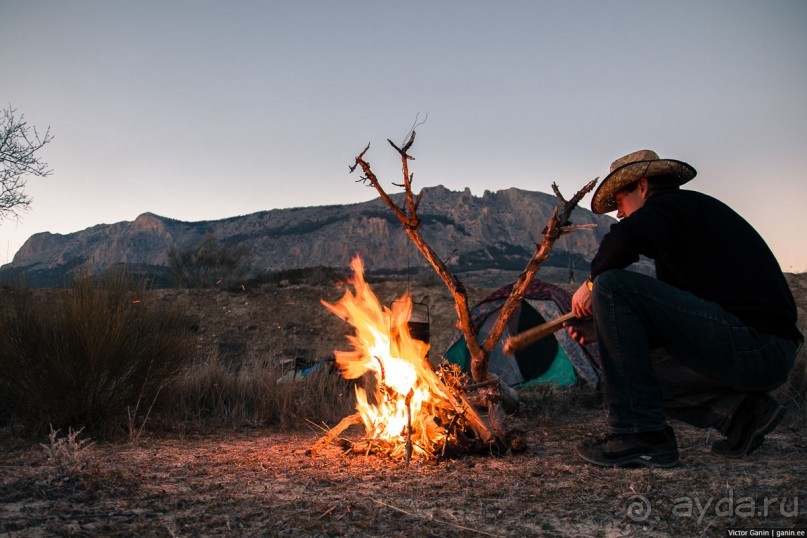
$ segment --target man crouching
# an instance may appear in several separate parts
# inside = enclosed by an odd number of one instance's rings
[[[797,313],[795,302],[776,259],[760,235],[746,221],[724,203],[704,194],[678,188],[695,177],[697,171],[685,162],[659,158],[654,151],[642,150],[617,159],[593,196],[592,211],[600,215],[615,210],[620,221],[611,227],[592,262],[590,278],[573,296],[572,311],[580,318],[592,317],[601,356],[608,434],[601,438],[583,440],[575,447],[580,458],[600,466],[644,466],[671,467],[680,463],[674,432],[667,422],[669,416],[702,428],[713,427],[726,437],[712,444],[712,453],[732,458],[744,457],[761,446],[765,436],[781,422],[785,409],[767,393],[786,382],[803,337],[796,327]],[[657,279],[624,269],[642,255],[655,260]],[[578,327],[568,329],[577,341],[587,340]]]

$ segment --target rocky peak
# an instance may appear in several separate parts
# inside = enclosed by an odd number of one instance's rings
[[[131,231],[136,233],[151,232],[159,234],[163,234],[166,232],[164,223],[165,219],[153,213],[147,212],[140,215],[132,222]]]

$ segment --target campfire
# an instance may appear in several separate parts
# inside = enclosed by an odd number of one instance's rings
[[[345,379],[358,379],[355,390],[357,413],[345,419],[312,447],[312,454],[330,442],[351,424],[363,424],[366,434],[361,441],[348,444],[354,452],[376,453],[408,460],[412,457],[435,458],[459,447],[467,447],[480,441],[486,443],[492,440],[492,435],[483,421],[463,396],[462,383],[465,376],[455,367],[433,368],[427,357],[429,345],[412,337],[408,323],[412,310],[412,300],[408,294],[392,303],[392,308],[382,305],[365,280],[362,260],[358,256],[350,262],[354,275],[348,282],[354,290],[348,289],[342,299],[333,305],[322,300],[325,306],[352,326],[355,333],[347,337],[353,349],[347,351],[335,351],[336,364]]]

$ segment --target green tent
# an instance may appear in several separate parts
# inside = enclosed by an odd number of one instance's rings
[[[503,346],[508,337],[565,314],[571,310],[571,295],[560,287],[535,279],[528,286],[524,298],[518,306],[490,357],[489,372],[502,378],[508,385],[516,387],[544,384],[563,387],[582,383],[596,388],[599,378],[599,356],[596,345],[582,346],[572,339],[566,330],[561,330],[535,343],[513,356],[503,353]],[[501,308],[511,293],[513,285],[511,284],[498,290],[475,306],[471,311],[472,323],[481,343],[491,329]],[[470,355],[462,332],[458,331],[444,355],[445,359],[460,366],[466,372],[470,372]]]

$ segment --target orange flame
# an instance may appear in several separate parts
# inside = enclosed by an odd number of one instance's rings
[[[450,407],[438,384],[437,377],[427,359],[428,344],[411,337],[407,323],[412,312],[412,301],[407,293],[390,308],[381,304],[364,279],[364,266],[358,255],[350,263],[355,275],[347,282],[353,286],[355,293],[348,289],[342,299],[335,304],[322,301],[323,305],[355,327],[355,334],[347,337],[354,349],[348,351],[335,351],[336,362],[343,376],[350,380],[369,374],[370,382],[368,388],[356,387],[357,409],[361,416],[368,438],[387,441],[397,448],[399,453],[404,450],[407,438],[411,439],[413,453],[427,455],[435,444],[445,440],[445,430],[434,421],[437,407]]]

